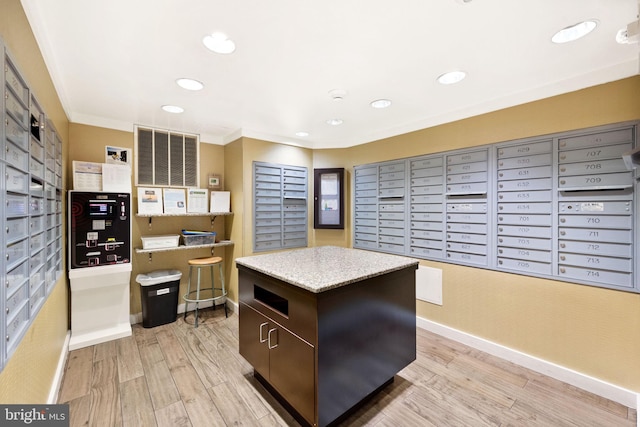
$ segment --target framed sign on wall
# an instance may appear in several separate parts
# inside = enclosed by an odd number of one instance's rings
[[[344,229],[344,168],[329,168],[325,169],[314,169],[314,228],[319,229]]]

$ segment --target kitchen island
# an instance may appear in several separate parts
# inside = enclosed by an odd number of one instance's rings
[[[239,352],[254,368],[254,376],[303,424],[322,427],[339,422],[363,401],[392,381],[395,374],[416,359],[415,274],[419,261],[411,258],[347,248],[326,246],[237,258],[236,262],[239,272]]]

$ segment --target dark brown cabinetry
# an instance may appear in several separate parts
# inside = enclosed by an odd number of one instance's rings
[[[239,352],[254,367],[256,378],[278,397],[304,425],[321,426],[333,425],[363,400],[392,380],[395,374],[414,360],[416,352],[415,285],[415,265],[374,277],[367,277],[349,284],[317,292],[310,291],[239,264]]]
[[[240,303],[240,311],[242,330],[240,346],[243,350],[243,355],[261,377],[265,380],[293,406],[306,420],[313,420],[315,416],[315,393],[314,362],[315,350],[313,346],[298,337],[276,322],[243,303]]]

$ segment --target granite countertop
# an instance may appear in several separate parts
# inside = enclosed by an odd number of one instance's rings
[[[237,264],[268,275],[312,292],[318,293],[369,278],[413,266],[417,267],[419,261],[412,258],[354,249],[332,246],[324,246],[243,257],[235,259]]]

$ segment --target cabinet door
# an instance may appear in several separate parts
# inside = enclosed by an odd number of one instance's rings
[[[267,336],[269,329],[272,329],[274,324],[269,322],[268,319],[253,309],[241,302],[239,305],[240,312],[239,317],[239,353],[253,366],[255,370],[267,380],[270,378],[269,371],[269,349],[267,345]]]
[[[316,404],[315,387],[315,350],[313,346],[297,337],[281,326],[273,324],[269,329],[267,343],[270,349],[269,359],[270,363],[270,382],[278,391],[310,424],[314,425]]]

